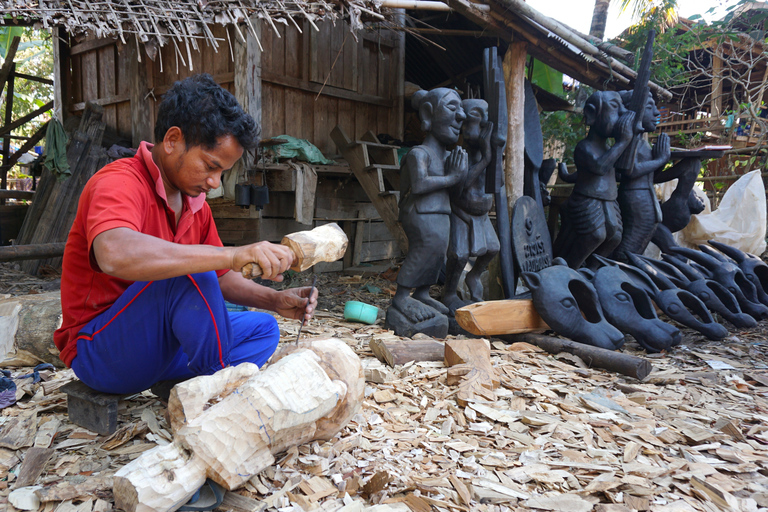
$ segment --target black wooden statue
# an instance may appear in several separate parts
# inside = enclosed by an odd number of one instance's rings
[[[597,91],[589,97],[584,107],[585,121],[590,128],[587,137],[578,143],[574,151],[577,172],[570,176],[561,171],[560,176],[565,182],[576,182],[563,213],[563,226],[553,246],[555,255],[564,258],[571,268],[579,268],[589,255],[594,253],[603,256],[609,256],[622,240],[622,221],[617,199],[615,164],[632,139],[635,114],[626,110],[618,91]],[[609,146],[608,138],[615,138],[614,146]]]
[[[495,230],[488,216],[493,204],[493,194],[486,192],[486,170],[491,160],[491,135],[494,124],[488,121],[488,104],[483,99],[467,99],[461,103],[467,117],[462,129],[464,143],[468,152],[469,168],[466,178],[451,189],[451,206],[450,239],[447,256],[446,277],[442,301],[449,309],[452,316],[459,307],[483,300],[483,289],[480,277],[492,259],[498,254],[500,246]],[[457,294],[457,288],[464,268],[470,258],[475,258],[472,268],[465,277],[465,283],[470,294],[470,301],[462,301]]]
[[[405,157],[401,169],[401,194],[399,219],[408,238],[409,250],[397,276],[397,290],[387,314],[386,326],[401,336],[411,336],[418,332],[440,338],[446,337],[448,330],[448,307],[429,296],[430,286],[436,284],[445,259],[449,241],[451,208],[449,190],[465,179],[468,162],[467,154],[460,146],[448,152],[447,148],[457,143],[466,116],[459,95],[451,89],[437,88],[429,91],[418,91],[412,98],[412,104],[419,113],[423,130],[428,133],[423,143],[412,148]]]

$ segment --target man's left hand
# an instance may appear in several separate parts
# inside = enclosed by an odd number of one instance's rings
[[[317,306],[318,291],[316,287],[312,292],[312,295],[307,302],[311,287],[303,287],[299,288],[291,288],[278,292],[275,311],[284,317],[291,319],[302,320],[308,322],[312,317]]]

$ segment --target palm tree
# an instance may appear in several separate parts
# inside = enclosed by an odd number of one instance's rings
[[[639,21],[658,14],[662,14],[663,26],[658,28],[663,29],[673,25],[677,20],[677,0],[595,0],[595,4],[590,31],[590,35],[603,39],[606,25],[608,8],[612,1],[620,1],[620,8],[622,12],[631,7],[634,20]]]

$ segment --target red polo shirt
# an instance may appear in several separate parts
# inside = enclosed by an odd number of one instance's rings
[[[93,241],[97,235],[114,228],[124,227],[168,241],[183,244],[223,245],[218,235],[210,209],[203,194],[195,198],[184,196],[182,213],[177,226],[174,211],[169,207],[160,172],[151,155],[152,144],[142,142],[135,157],[118,160],[107,165],[96,173],[87,183],[80,197],[75,221],[69,234],[64,254],[61,283],[62,325],[54,334],[54,342],[61,352],[60,358],[69,367],[77,351],[75,339],[80,329],[111,306],[132,283],[101,272],[91,250]],[[228,270],[219,270],[219,277]]]

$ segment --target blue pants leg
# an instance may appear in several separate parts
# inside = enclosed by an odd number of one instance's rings
[[[247,361],[261,366],[275,350],[279,337],[277,322],[271,315],[253,312],[231,313],[227,311],[215,271],[152,282],[137,282],[131,285],[109,309],[90,322],[81,330],[77,342],[78,353],[71,365],[75,373],[86,385],[103,392],[127,394],[139,392],[162,380],[179,379],[211,374],[224,367]]]

